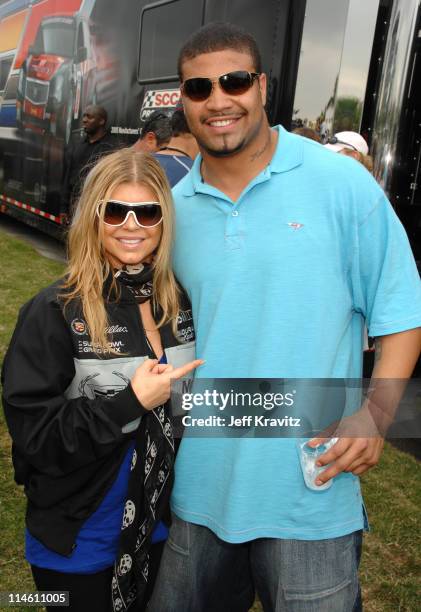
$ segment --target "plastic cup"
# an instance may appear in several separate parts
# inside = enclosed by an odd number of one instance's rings
[[[313,491],[324,491],[328,489],[332,486],[333,479],[331,479],[322,485],[316,485],[315,482],[320,474],[327,469],[327,465],[319,467],[315,465],[318,458],[333,446],[338,440],[338,438],[331,438],[328,442],[321,444],[315,448],[309,447],[308,443],[312,438],[301,438],[297,440],[297,449],[303,476],[306,486]]]

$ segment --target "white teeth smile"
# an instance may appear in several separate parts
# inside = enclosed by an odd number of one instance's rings
[[[142,239],[119,239],[119,242],[129,245],[136,245],[141,243],[142,241]]]
[[[210,124],[214,127],[224,127],[234,123],[235,120],[233,119],[229,120],[227,120],[211,121]]]

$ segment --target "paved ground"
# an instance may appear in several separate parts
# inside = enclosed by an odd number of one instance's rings
[[[36,229],[26,225],[5,214],[0,214],[0,230],[24,240],[33,246],[38,253],[48,258],[61,262],[65,262],[65,248],[63,244],[57,240],[47,235]]]

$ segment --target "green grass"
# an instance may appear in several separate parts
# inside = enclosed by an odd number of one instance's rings
[[[387,445],[378,466],[363,477],[363,492],[371,526],[371,532],[366,536],[361,569],[361,576],[364,597],[367,604],[366,609],[370,612],[414,612],[420,610],[421,576],[420,552],[421,548],[421,534],[419,524],[421,501],[421,477],[419,464],[414,458]]]
[[[1,264],[0,289],[1,320],[0,325],[0,358],[4,355],[5,349],[15,324],[20,306],[38,292],[41,288],[46,286],[61,275],[64,268],[63,264],[47,259],[37,254],[31,246],[19,240],[0,232],[0,260]]]
[[[2,362],[4,354],[14,328],[20,307],[43,287],[50,283],[62,274],[64,266],[39,255],[27,244],[0,232],[0,310],[1,314],[0,329],[0,362]],[[0,416],[0,591],[16,590],[21,591],[35,590],[28,565],[23,558],[23,542],[25,499],[21,488],[14,484],[10,448],[10,441],[4,422],[3,411]],[[35,607],[19,607],[20,610],[36,611]]]
[[[362,480],[364,496],[371,525],[371,532],[365,535],[364,549],[361,567],[365,612],[415,612],[419,610],[419,595],[421,588],[419,509],[421,505],[421,476],[418,461],[386,444],[379,466],[367,473]],[[12,333],[20,306],[39,290],[60,276],[64,265],[43,258],[25,243],[0,233],[0,310],[2,314],[0,328],[0,362]],[[10,442],[1,412],[0,422],[0,590],[34,590],[30,572],[23,556],[23,540],[25,501],[21,488],[15,485],[10,455]],[[262,609],[257,601],[252,611],[257,612]],[[33,612],[36,608],[19,608]]]

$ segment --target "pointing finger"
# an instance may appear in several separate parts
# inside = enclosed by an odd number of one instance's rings
[[[198,359],[197,359],[177,368],[175,368],[171,374],[171,378],[179,379],[186,375],[190,372],[204,363],[204,360]]]

